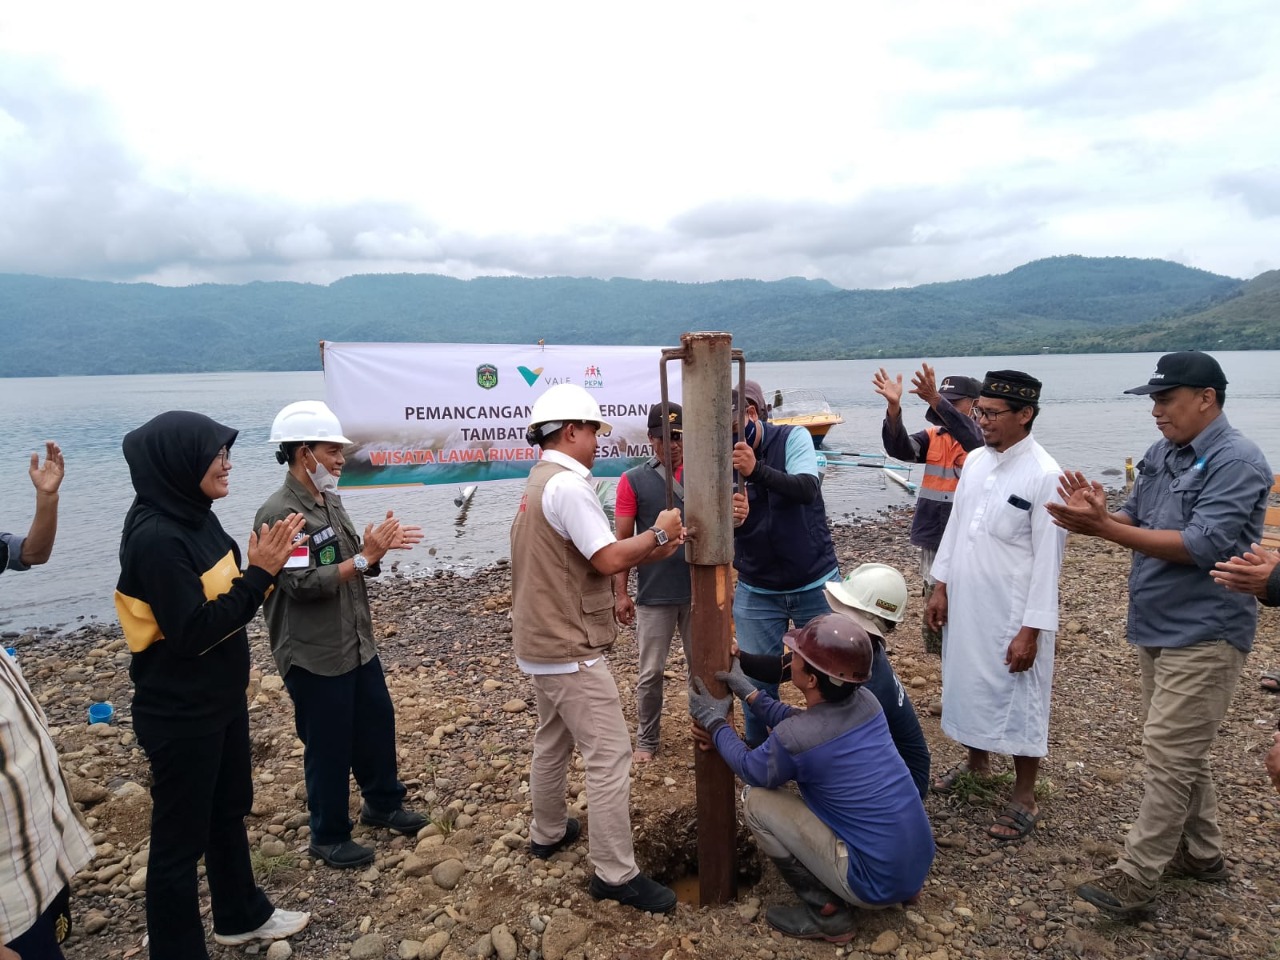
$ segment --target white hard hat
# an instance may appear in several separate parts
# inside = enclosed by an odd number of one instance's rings
[[[565,383],[552,386],[536,399],[532,407],[529,424],[530,442],[535,443],[568,421],[587,421],[600,423],[602,432],[607,433],[612,430],[612,424],[602,419],[599,404],[591,393],[579,385]],[[540,431],[534,428],[550,424],[557,424],[552,430]]]
[[[338,418],[323,401],[305,400],[289,404],[278,413],[273,422],[270,440],[274,443],[307,442],[328,442],[346,444],[353,443],[343,433]]]
[[[859,566],[842,581],[829,581],[823,585],[830,601],[835,601],[837,612],[868,614],[893,623],[901,622],[905,616],[908,594],[906,583],[901,573],[892,566],[879,563],[867,563]],[[864,617],[856,617],[861,623]]]

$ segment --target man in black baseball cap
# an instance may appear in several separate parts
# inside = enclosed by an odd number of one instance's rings
[[[1213,581],[1214,565],[1247,551],[1261,534],[1273,473],[1259,448],[1230,425],[1223,412],[1226,378],[1215,358],[1197,351],[1163,355],[1148,382],[1125,392],[1151,396],[1152,414],[1163,437],[1144,453],[1130,497],[1118,511],[1108,512],[1103,486],[1069,470],[1061,476],[1059,490],[1066,502],[1046,505],[1057,524],[1074,533],[1099,537],[1132,550],[1127,637],[1136,650],[1141,676],[1145,776],[1143,797],[1116,865],[1077,889],[1079,897],[1115,915],[1126,916],[1154,902],[1164,873],[1200,881],[1229,880],[1209,755],[1256,633],[1257,609],[1253,595],[1224,590]]]
[[[1214,357],[1199,351],[1185,351],[1167,354],[1161,357],[1148,383],[1124,391],[1128,394],[1148,395],[1182,386],[1196,388],[1212,388],[1217,391],[1218,407],[1221,408],[1227,382],[1224,373]]]

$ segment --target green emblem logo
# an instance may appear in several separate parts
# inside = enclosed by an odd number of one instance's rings
[[[487,390],[496,387],[498,383],[498,368],[491,364],[480,364],[476,370],[476,381],[479,386]]]
[[[329,565],[335,562],[336,556],[336,549],[332,544],[323,548],[320,553],[318,559],[320,565]]]

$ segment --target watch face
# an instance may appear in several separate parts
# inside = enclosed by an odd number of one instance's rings
[[[652,528],[659,546],[665,545],[669,539],[666,532],[659,528],[656,527]]]

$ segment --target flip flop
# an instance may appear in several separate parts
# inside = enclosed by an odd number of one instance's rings
[[[1010,802],[997,817],[987,831],[988,836],[995,841],[1004,843],[1020,841],[1033,831],[1040,817],[1040,813],[1032,814],[1019,806]],[[1016,831],[1011,835],[995,832],[997,827]]]
[[[971,772],[964,762],[956,765],[940,776],[934,778],[930,787],[931,792],[941,795],[949,794],[954,789],[957,779]]]
[[[1259,685],[1262,690],[1275,694],[1280,692],[1280,672],[1263,672],[1259,679]]]

